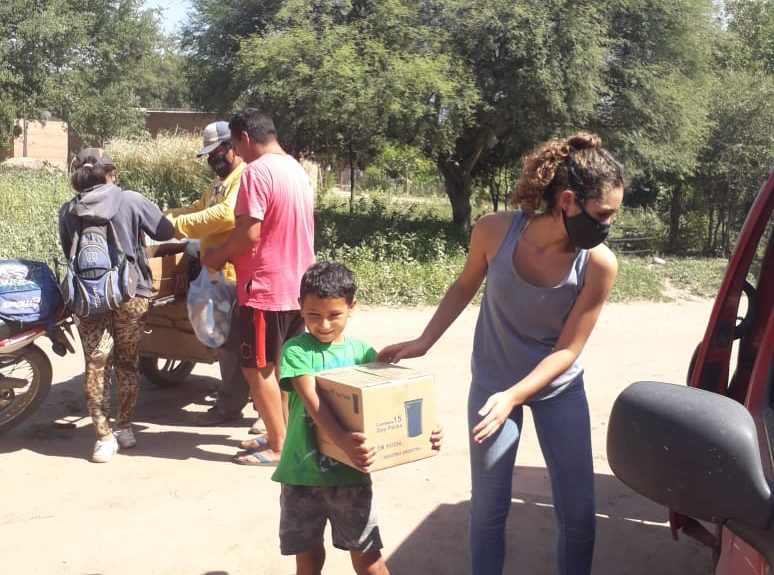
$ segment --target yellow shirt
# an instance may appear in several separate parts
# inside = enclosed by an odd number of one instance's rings
[[[204,254],[208,248],[217,246],[225,242],[235,226],[234,209],[237,198],[242,173],[245,167],[246,162],[240,162],[225,179],[215,178],[210,188],[204,191],[199,201],[191,206],[169,210],[165,213],[170,220],[178,233],[183,236],[200,240],[200,253]],[[225,278],[233,284],[236,280],[236,275],[232,264],[227,263],[222,270]]]

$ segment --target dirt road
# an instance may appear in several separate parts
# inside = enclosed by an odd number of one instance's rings
[[[217,367],[200,365],[186,383],[170,389],[144,384],[135,418],[138,447],[118,454],[109,465],[88,462],[94,439],[81,392],[81,358],[53,359],[55,385],[41,409],[24,423],[0,437],[0,477],[4,492],[0,516],[0,574],[9,575],[43,574],[48,575],[289,575],[295,572],[293,559],[279,556],[277,537],[279,486],[270,481],[271,469],[236,466],[229,459],[252,420],[252,408],[244,408],[245,420],[231,427],[207,428],[190,427],[193,412],[206,410],[208,392],[216,383]],[[710,553],[689,540],[671,541],[664,510],[636,495],[612,476],[605,457],[606,423],[612,402],[623,387],[640,378],[683,383],[690,354],[703,333],[710,310],[709,300],[661,304],[610,305],[606,308],[586,351],[586,380],[592,415],[598,515],[598,534],[593,572],[604,575],[705,575],[711,572]],[[394,575],[462,575],[467,572],[466,525],[469,487],[465,411],[472,332],[478,310],[469,308],[426,357],[406,363],[435,372],[440,416],[446,431],[446,444],[438,457],[373,474],[388,567]],[[514,497],[509,524],[507,573],[541,575],[553,573],[553,517],[548,480],[531,422],[528,418],[514,474]],[[361,308],[351,320],[350,334],[370,340],[375,347],[417,335],[431,315],[432,309]],[[325,573],[335,575],[350,573],[348,555],[330,548]],[[67,415],[76,426],[65,430],[53,424]]]

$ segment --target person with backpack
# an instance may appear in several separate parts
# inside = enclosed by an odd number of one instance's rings
[[[62,205],[59,214],[59,231],[62,248],[68,262],[68,269],[61,287],[65,302],[75,315],[85,359],[85,393],[87,406],[95,427],[96,439],[92,457],[93,462],[109,462],[118,450],[134,447],[137,443],[130,424],[138,393],[138,373],[139,347],[152,289],[152,277],[141,238],[141,231],[156,240],[169,240],[175,236],[175,229],[158,207],[139,193],[122,189],[116,185],[116,167],[106,152],[98,148],[87,148],[80,151],[74,161],[71,185],[77,193],[76,197]],[[118,383],[118,407],[114,430],[110,422],[109,387],[111,364]]]

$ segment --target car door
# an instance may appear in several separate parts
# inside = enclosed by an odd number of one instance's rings
[[[751,207],[717,296],[705,335],[692,359],[688,377],[688,385],[724,395],[745,405],[753,417],[757,428],[763,466],[768,480],[774,482],[774,393],[772,389],[774,376],[774,246],[772,215],[774,207],[774,171]],[[712,531],[693,518],[670,511],[670,522],[674,537],[680,530],[715,549],[719,558],[717,575],[763,575],[769,571],[763,556],[732,530],[726,527]]]

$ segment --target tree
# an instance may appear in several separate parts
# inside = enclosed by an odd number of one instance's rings
[[[351,180],[350,209],[354,204],[355,167],[364,169],[380,151],[387,139],[399,133],[417,135],[416,126],[426,117],[438,117],[441,101],[450,101],[459,84],[446,75],[448,58],[431,56],[421,47],[433,33],[421,34],[412,25],[412,13],[401,1],[365,1],[351,3],[290,1],[278,14],[274,26],[260,35],[254,35],[242,40],[232,83],[240,85],[242,93],[236,103],[257,105],[271,112],[277,121],[284,139],[301,153],[348,158]]]
[[[188,61],[186,57],[170,41],[164,41],[163,46],[150,54],[146,64],[137,72],[136,91],[140,106],[144,108],[155,109],[190,109],[193,105],[185,73],[185,67]]]
[[[43,3],[33,3],[23,0],[10,0],[0,3],[0,141],[5,142],[13,132],[17,119],[37,118],[42,110],[49,109],[51,105],[48,94],[59,86],[54,77],[66,69],[71,62],[72,36],[85,34],[85,25],[69,9],[66,2],[62,0]]]
[[[181,46],[188,59],[184,71],[190,87],[192,100],[203,109],[217,111],[229,111],[241,94],[241,86],[234,82],[234,72],[242,40],[254,34],[261,35],[272,28],[278,11],[284,5],[284,0],[192,0],[189,21],[181,31]]]
[[[679,183],[691,175],[706,132],[707,54],[701,38],[713,31],[709,0],[440,0],[339,0],[243,2],[239,23],[229,1],[198,0],[198,12],[185,37],[198,63],[209,65],[200,77],[203,91],[213,95],[197,97],[201,105],[219,98],[224,109],[234,102],[256,104],[288,123],[282,130],[309,153],[336,152],[346,156],[349,141],[359,163],[367,162],[384,140],[418,147],[436,162],[445,183],[456,227],[470,226],[472,184],[481,168],[493,173],[513,165],[539,141],[590,127],[603,133],[608,146],[639,176]]]
[[[450,151],[435,149],[432,135],[424,141],[427,152],[433,152],[446,183],[446,190],[452,205],[454,223],[462,229],[470,226],[472,184],[476,169],[483,157],[496,151],[496,146],[504,146],[518,157],[542,140],[584,126],[592,116],[604,82],[606,28],[605,21],[595,2],[483,0],[473,3],[462,0],[437,1],[427,17],[449,33],[441,48],[442,53],[455,55],[471,74],[471,83],[466,87],[475,94],[475,106],[471,116],[456,121],[460,128]],[[502,158],[511,165],[515,160],[502,154]],[[498,169],[490,162],[491,169]]]
[[[35,2],[10,0],[0,4],[0,100],[0,136],[4,139],[10,134],[17,119],[38,118],[42,109],[69,123],[70,129],[84,139],[99,143],[113,135],[137,129],[141,126],[142,114],[138,109],[137,86],[145,66],[159,44],[158,14],[152,10],[142,10],[142,0],[39,0]]]
[[[709,117],[711,121],[709,137],[699,155],[699,168],[694,179],[694,185],[701,193],[701,206],[707,213],[706,250],[729,255],[734,238],[733,233],[740,228],[748,209],[766,176],[774,166],[774,45],[774,14],[770,0],[742,0],[727,3],[727,33],[715,41],[715,63],[716,79],[710,95]]]
[[[699,152],[705,144],[708,131],[708,101],[712,42],[706,42],[717,34],[717,27],[712,18],[712,3],[708,0],[622,0],[611,4],[611,31],[617,31],[612,41],[607,74],[607,95],[600,105],[596,125],[607,145],[617,153],[626,166],[630,178],[644,182],[654,190],[663,185],[671,190],[669,240],[669,250],[677,250],[680,218],[689,179],[695,172]]]
[[[766,74],[774,74],[774,2],[770,0],[727,0],[725,3],[729,19],[728,30],[738,41],[735,52],[737,64],[745,69],[759,71]]]

